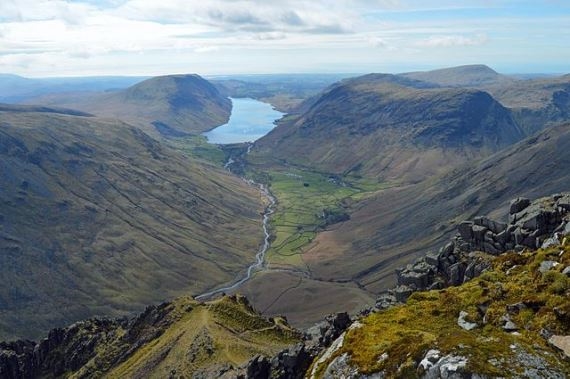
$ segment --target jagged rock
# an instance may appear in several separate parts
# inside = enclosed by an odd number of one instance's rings
[[[449,283],[454,286],[455,286],[459,285],[463,283],[464,273],[464,266],[462,263],[458,262],[458,263],[451,265],[447,271]]]
[[[473,239],[473,232],[472,228],[474,224],[470,221],[464,221],[458,225],[457,229],[462,239],[466,240],[468,241]]]
[[[438,252],[431,251],[427,253],[426,254],[424,258],[426,263],[431,266],[436,267],[436,268],[439,267],[440,255],[442,255]]]
[[[393,291],[394,295],[396,298],[398,302],[405,302],[414,291],[413,290],[413,289],[407,286],[403,285],[398,285]]]
[[[419,260],[413,264],[408,266],[402,270],[397,270],[397,281],[398,285],[402,285],[412,287],[418,289],[426,289],[432,282],[433,277],[435,272],[437,268],[429,264],[424,260]]]
[[[322,332],[320,340],[321,345],[326,346],[330,345],[331,342],[337,338],[351,325],[352,321],[349,315],[345,312],[341,312],[326,317],[325,320],[327,326]]]
[[[479,377],[478,375],[471,373],[466,369],[468,361],[466,357],[452,355],[448,355],[441,357],[434,362],[435,357],[441,354],[436,350],[431,350],[427,352],[432,356],[425,355],[427,356],[421,361],[420,366],[423,362],[424,364],[419,371],[423,372],[422,378],[429,379],[447,378],[452,379],[475,378]],[[422,368],[424,367],[429,367],[426,369]]]
[[[246,373],[246,378],[251,379],[267,379],[270,375],[271,365],[269,361],[266,357],[256,356],[247,364]]]
[[[474,329],[478,326],[476,323],[469,322],[465,319],[468,315],[468,313],[464,311],[461,311],[458,318],[457,322],[460,327],[468,331]]]
[[[337,357],[329,364],[328,364],[323,376],[324,379],[332,379],[343,378],[347,379],[360,378],[361,376],[356,368],[350,365],[349,362],[350,357],[346,353]]]
[[[489,219],[489,218],[481,216],[474,218],[474,223],[475,225],[479,225],[485,227],[490,230],[493,234],[498,234],[506,230],[507,228],[507,224]]]
[[[552,335],[554,336],[550,337],[548,341],[550,345],[561,351],[564,355],[566,359],[570,359],[570,336]]]
[[[560,244],[560,240],[558,239],[557,232],[554,236],[545,240],[544,241],[541,246],[542,249],[546,249],[552,246],[556,246],[556,245]]]
[[[440,351],[435,349],[432,349],[427,352],[425,356],[420,363],[418,367],[425,371],[429,370],[432,367],[438,362],[441,356],[441,352]]]
[[[473,239],[478,242],[483,242],[485,239],[485,233],[486,233],[488,229],[486,227],[478,225],[473,225],[472,229],[473,233]]]
[[[559,263],[555,261],[552,261],[548,260],[546,261],[542,261],[540,264],[539,268],[539,272],[544,273],[545,273],[548,271],[549,271],[559,265]]]
[[[271,359],[271,378],[278,379],[299,379],[303,378],[305,373],[309,367],[316,355],[316,351],[308,350],[305,345],[301,343],[294,346],[279,353]]]
[[[510,210],[509,212],[511,215],[516,214],[520,212],[529,206],[531,202],[528,198],[520,197],[511,201],[510,206]]]
[[[375,307],[380,310],[388,309],[389,308],[399,303],[396,297],[391,293],[387,292],[388,293],[381,294],[376,300],[376,302]]]
[[[570,266],[565,267],[562,271],[562,275],[563,274],[570,277]]]

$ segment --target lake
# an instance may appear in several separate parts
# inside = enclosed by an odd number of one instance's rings
[[[264,136],[275,127],[274,121],[282,117],[284,113],[277,111],[269,104],[248,98],[230,98],[233,105],[231,114],[228,123],[220,126],[210,131],[203,133],[207,138],[209,143],[218,144],[228,144],[235,143],[252,142]]]

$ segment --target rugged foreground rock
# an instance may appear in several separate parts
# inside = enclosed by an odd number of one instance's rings
[[[423,257],[397,271],[397,287],[379,297],[378,306],[381,309],[397,302],[403,302],[415,291],[430,290],[459,285],[478,276],[490,267],[494,256],[513,250],[520,251],[558,244],[562,234],[570,232],[570,194],[558,194],[532,202],[525,198],[514,199],[511,203],[508,224],[483,217],[478,217],[471,221],[462,222],[458,227],[458,234],[437,252],[429,252]]]
[[[505,377],[526,378],[565,378],[570,376],[570,237],[564,236],[570,233],[570,195],[563,194],[537,200],[515,199],[511,204],[508,224],[481,217],[459,225],[457,236],[437,252],[431,253],[398,271],[398,286],[379,297],[376,310],[354,324],[323,353],[313,365],[306,377],[315,378],[485,378]]]
[[[300,340],[300,334],[289,327],[280,319],[267,320],[258,315],[244,297],[232,296],[205,303],[199,303],[189,298],[180,298],[172,302],[150,307],[133,320],[103,320],[93,319],[76,323],[69,327],[54,329],[41,342],[23,341],[0,343],[0,379],[21,378],[54,378],[71,376],[82,378],[114,377],[118,378],[171,377],[189,376],[199,378],[210,378],[228,375],[234,367],[238,367],[259,354],[274,354]]]

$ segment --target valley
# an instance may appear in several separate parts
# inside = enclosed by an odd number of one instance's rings
[[[421,73],[365,75],[336,82],[316,95],[309,91],[291,105],[251,92],[248,85],[213,84],[195,75],[152,78],[125,89],[70,98],[60,94],[38,97],[39,105],[3,105],[0,146],[2,175],[0,230],[3,274],[13,283],[0,292],[0,336],[6,339],[39,337],[51,326],[60,326],[94,316],[121,317],[137,313],[147,304],[190,295],[198,301],[224,302],[224,295],[246,296],[252,307],[266,318],[286,317],[289,328],[307,329],[331,313],[346,312],[352,315],[375,307],[378,295],[395,284],[395,270],[439,247],[453,235],[461,222],[485,213],[504,221],[509,200],[517,196],[539,197],[568,190],[569,120],[563,100],[567,77],[524,80],[503,77],[484,65]],[[137,357],[112,371],[128,377],[149,370]],[[264,104],[248,98],[242,112],[240,100],[231,100],[222,93],[229,90],[275,103]],[[175,349],[174,334],[165,331],[164,342],[154,342],[157,349]],[[228,354],[222,360],[240,366],[253,356]],[[203,313],[176,327],[176,332],[191,329]],[[238,127],[239,141],[227,129],[213,139],[217,128]],[[526,103],[513,99],[528,87]],[[198,342],[202,350],[202,336],[192,334],[186,340]],[[277,352],[266,344],[251,351]],[[160,373],[161,353],[153,352]],[[206,359],[205,370],[218,365]],[[165,367],[173,367],[174,361],[164,361]],[[270,107],[288,111],[284,116]],[[285,86],[284,96],[295,91]],[[195,366],[178,368],[187,373]],[[530,125],[538,117],[542,123]]]

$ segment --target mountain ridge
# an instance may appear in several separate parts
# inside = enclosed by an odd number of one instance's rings
[[[144,304],[189,292],[198,293],[220,283],[232,280],[254,256],[262,239],[260,212],[263,206],[257,189],[222,169],[187,156],[152,138],[137,128],[119,121],[54,113],[16,112],[3,110],[1,114],[0,135],[0,241],[1,276],[11,284],[0,289],[0,336],[33,337],[53,326],[88,317],[95,314],[116,316],[136,312]],[[219,238],[211,240],[213,233]]]

